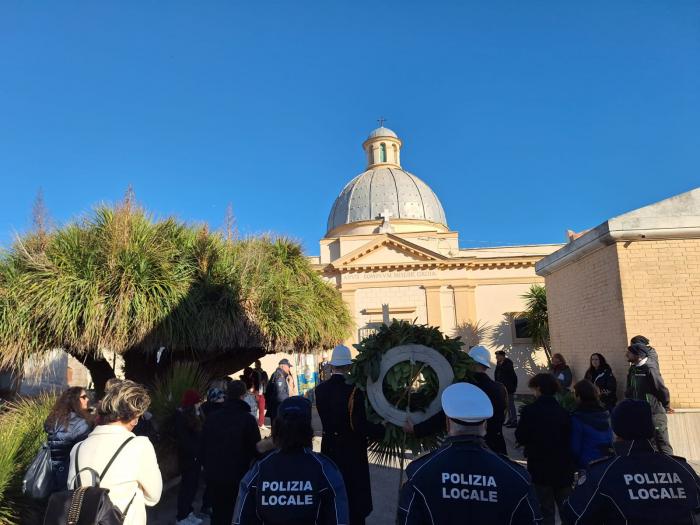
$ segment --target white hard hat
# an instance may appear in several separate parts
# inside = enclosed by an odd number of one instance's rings
[[[349,348],[343,345],[337,345],[332,351],[331,359],[329,363],[333,366],[346,366],[352,364],[352,360],[351,353]]]
[[[490,363],[491,358],[490,353],[485,347],[481,346],[475,346],[469,350],[468,354],[473,360],[482,365],[488,368],[492,367]]]
[[[479,388],[472,384],[460,382],[451,385],[444,390],[441,397],[442,407],[445,413],[449,418],[468,423],[477,423],[493,417],[493,407],[487,395]]]

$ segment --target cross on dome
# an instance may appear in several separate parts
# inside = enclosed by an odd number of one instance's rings
[[[384,122],[388,120],[387,119],[383,117],[381,117],[376,121],[378,122],[380,127],[384,127]]]

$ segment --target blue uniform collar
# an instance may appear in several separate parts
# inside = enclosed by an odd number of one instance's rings
[[[449,436],[445,439],[445,443],[458,444],[467,444],[476,446],[480,446],[486,448],[486,445],[484,437],[473,435],[457,435],[453,436]]]

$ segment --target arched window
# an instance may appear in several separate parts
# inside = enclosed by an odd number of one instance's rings
[[[386,147],[385,143],[381,143],[380,148],[380,162],[385,163],[383,162],[387,162],[387,156]]]
[[[371,145],[369,145],[368,148],[368,163],[369,165],[374,164],[374,156],[375,158],[374,151],[374,147]]]
[[[396,144],[394,144],[392,145],[393,153],[393,162],[397,164],[398,164],[398,149]]]

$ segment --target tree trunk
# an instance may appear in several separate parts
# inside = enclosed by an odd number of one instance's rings
[[[150,388],[154,385],[159,369],[165,365],[162,359],[160,366],[156,361],[156,355],[152,353],[147,353],[139,349],[131,349],[123,354],[124,362],[124,370],[125,378],[137,382]]]
[[[226,376],[243,369],[251,364],[265,355],[265,350],[261,348],[249,348],[245,349],[240,349],[232,350],[223,354],[219,354],[212,358],[203,360],[199,363],[205,371],[213,378]]]
[[[114,370],[108,361],[97,352],[88,352],[84,354],[71,350],[67,350],[68,353],[79,361],[89,370],[97,397],[101,398],[104,394],[105,385],[108,380],[115,377]]]

